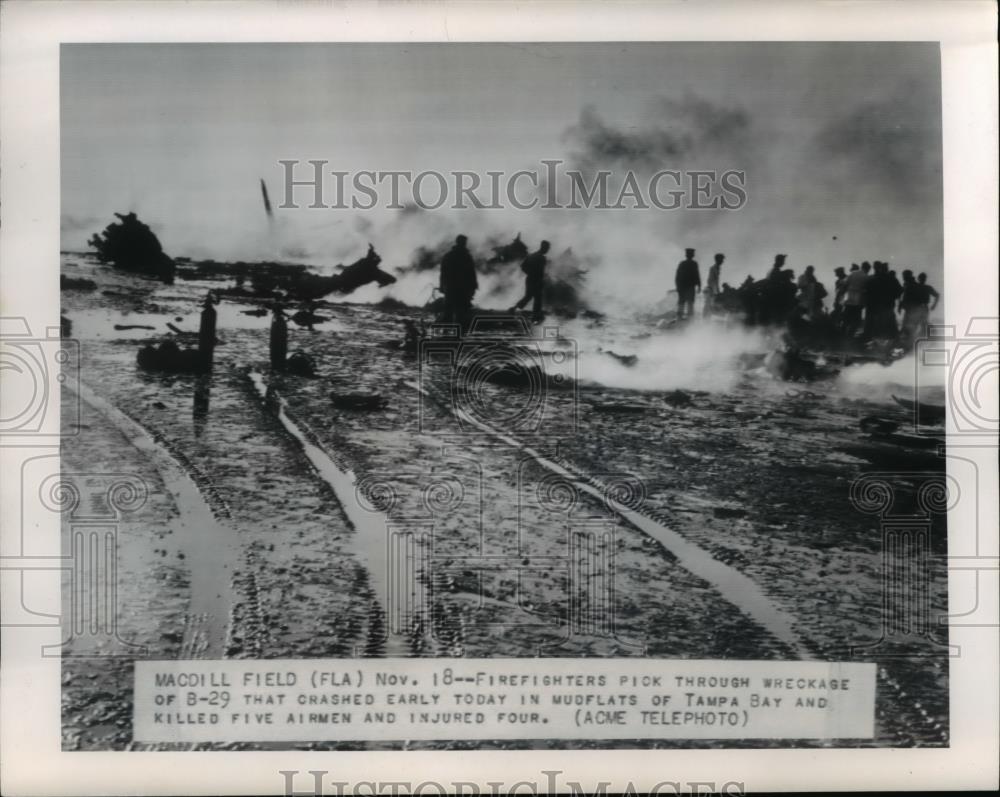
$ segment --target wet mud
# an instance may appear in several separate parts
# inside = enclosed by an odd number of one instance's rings
[[[403,656],[647,656],[673,658],[864,660],[879,662],[876,738],[857,745],[947,745],[948,656],[937,618],[947,611],[946,531],[943,514],[930,515],[927,594],[933,632],[885,641],[882,606],[898,583],[885,575],[907,564],[887,555],[879,518],[852,505],[851,486],[863,473],[879,472],[943,473],[944,457],[879,440],[859,430],[859,419],[873,414],[907,420],[894,403],[830,389],[814,392],[751,373],[713,391],[622,389],[580,381],[570,389],[546,389],[540,403],[502,384],[475,384],[474,395],[456,394],[449,367],[429,365],[399,349],[404,320],[420,315],[406,307],[330,304],[313,331],[290,325],[289,352],[306,351],[317,365],[316,378],[271,372],[268,362],[268,318],[243,313],[254,306],[230,299],[220,304],[214,369],[210,375],[150,374],[136,368],[136,350],[169,334],[165,322],[194,335],[205,290],[230,285],[222,280],[161,285],[100,266],[84,256],[64,255],[64,275],[97,282],[98,291],[63,291],[63,309],[80,344],[82,388],[63,397],[80,403],[81,433],[63,442],[63,471],[134,473],[149,486],[149,500],[118,519],[118,632],[122,639],[145,648],[144,658]],[[135,655],[63,656],[64,749],[121,749],[131,746],[131,663]],[[632,747],[782,747],[792,742],[637,742]],[[917,511],[917,476],[896,480],[896,513]],[[379,394],[381,410],[337,406],[330,394]],[[494,746],[557,748],[563,743],[525,741]],[[70,639],[69,652],[90,653],[86,635]],[[407,750],[462,746],[452,742],[408,744]],[[362,749],[376,744],[302,745]],[[597,740],[572,746],[623,746]]]

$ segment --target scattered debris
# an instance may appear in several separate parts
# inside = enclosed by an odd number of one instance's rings
[[[713,513],[714,517],[722,519],[737,518],[745,518],[749,511],[743,508],[738,508],[719,506],[713,507]]]
[[[374,305],[383,310],[402,310],[409,309],[409,305],[402,301],[392,296],[386,296]]]
[[[289,373],[300,376],[312,378],[316,376],[316,370],[315,363],[312,357],[305,353],[300,351],[296,351],[286,360],[285,370]]]
[[[627,367],[633,367],[638,361],[638,356],[633,354],[629,355],[624,355],[608,350],[604,350],[598,347],[598,352],[605,354],[617,360],[623,365]]]
[[[380,269],[381,258],[370,243],[366,255],[348,266],[338,266],[343,271],[331,276],[325,276],[306,273],[295,283],[289,286],[289,295],[304,299],[317,299],[331,293],[348,294],[359,288],[374,281],[381,287],[395,283],[396,277]]]
[[[664,402],[675,407],[690,406],[693,402],[691,395],[683,390],[674,390],[664,395],[663,398]]]
[[[619,402],[603,402],[605,403],[591,404],[589,405],[592,410],[597,412],[629,414],[630,413],[642,413],[650,409],[647,405],[635,404],[630,404]]]
[[[96,290],[97,284],[92,279],[72,277],[64,275],[60,275],[60,290],[76,290],[89,291]]]
[[[302,327],[307,327],[311,329],[313,325],[326,322],[330,320],[329,318],[317,315],[310,310],[300,310],[289,317],[293,322]]]
[[[150,325],[132,324],[127,325],[125,324],[115,324],[113,328],[117,331],[138,330],[155,330],[155,327]]]
[[[816,361],[807,357],[793,348],[785,350],[777,350],[768,355],[764,366],[773,376],[784,381],[800,381],[811,382],[834,378],[839,374],[840,368],[820,364]]]
[[[894,432],[900,427],[900,422],[875,416],[868,416],[861,419],[859,424],[862,431],[872,434],[889,434]]]
[[[149,226],[139,220],[134,212],[125,214],[115,213],[119,221],[110,223],[102,233],[93,235],[88,243],[97,250],[97,257],[103,263],[111,263],[114,267],[127,271],[157,278],[168,284],[173,282],[176,268],[173,260],[163,250],[160,242]]]
[[[207,370],[204,359],[200,351],[194,348],[181,349],[174,340],[167,340],[157,346],[147,345],[138,351],[137,360],[139,367],[146,370],[161,371],[173,373],[197,373]]]
[[[911,411],[916,413],[916,417],[921,421],[936,423],[943,422],[946,417],[946,406],[927,403],[918,401],[911,399],[902,398],[892,395],[893,400],[901,406]]]
[[[339,409],[359,411],[374,411],[383,409],[388,406],[388,400],[377,393],[340,393],[335,391],[330,394],[333,405]]]

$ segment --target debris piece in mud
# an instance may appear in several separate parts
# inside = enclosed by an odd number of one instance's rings
[[[893,394],[892,397],[895,402],[901,406],[911,411],[916,413],[916,417],[920,422],[939,423],[944,421],[946,416],[946,406],[927,403],[912,399],[900,398]]]
[[[663,398],[664,402],[672,406],[677,407],[687,406],[691,405],[693,401],[690,394],[682,390],[674,390],[664,395]]]
[[[245,315],[255,317],[262,317],[267,315],[269,311],[263,307],[256,308],[245,310],[239,311]]]
[[[426,337],[426,329],[423,323],[408,319],[404,321],[404,340],[397,346],[407,353],[417,353],[420,343]]]
[[[60,290],[78,290],[89,291],[96,290],[97,284],[92,280],[85,278],[80,278],[60,275]]]
[[[861,419],[859,424],[862,431],[871,434],[890,434],[896,431],[901,424],[897,421],[881,418],[877,416],[868,416]]]
[[[713,513],[714,517],[722,519],[735,518],[744,518],[748,513],[747,509],[718,506],[713,508]]]
[[[933,436],[906,434],[897,432],[901,422],[876,416],[867,416],[860,421],[860,428],[874,439],[881,442],[914,448],[932,449],[944,445],[944,440]]]
[[[633,367],[638,361],[638,356],[633,354],[631,355],[622,355],[612,351],[599,348],[598,351],[611,357],[618,361],[626,367]]]
[[[109,224],[102,233],[93,235],[87,243],[96,249],[98,259],[103,263],[111,263],[115,268],[157,278],[168,284],[173,282],[176,267],[174,261],[163,251],[162,246],[155,234],[147,225],[139,220],[134,212],[124,214],[114,213],[120,221]]]
[[[814,360],[803,355],[792,347],[784,351],[780,350],[773,351],[767,358],[765,364],[767,371],[777,378],[786,381],[802,381],[811,382],[834,378],[839,374],[839,369],[831,366],[821,365]]]
[[[291,320],[298,325],[303,327],[307,327],[311,329],[313,325],[326,322],[330,320],[329,318],[317,315],[310,310],[299,310],[291,316]]]
[[[393,310],[402,310],[409,309],[409,305],[402,301],[394,297],[386,296],[374,305],[380,309],[392,311]]]
[[[305,273],[293,284],[289,286],[289,292],[294,296],[305,299],[317,299],[331,293],[349,294],[358,288],[375,281],[380,287],[395,283],[396,277],[380,269],[381,258],[370,243],[365,256],[345,267],[340,266],[343,270],[338,274],[327,276]]]
[[[388,400],[377,393],[340,393],[335,391],[330,393],[333,405],[339,409],[361,411],[374,411],[383,409],[388,406]]]
[[[891,443],[896,445],[913,448],[928,449],[937,449],[945,445],[945,440],[940,438],[927,436],[897,433],[889,434],[872,434],[872,438],[881,442]]]
[[[196,373],[205,370],[205,362],[198,349],[190,348],[181,349],[172,339],[163,342],[158,346],[148,345],[139,350],[137,357],[138,366],[144,370],[161,371],[172,373]]]
[[[290,374],[311,378],[316,376],[316,370],[313,358],[301,351],[297,351],[287,358],[285,370]]]
[[[528,246],[522,242],[520,232],[518,232],[515,238],[509,244],[498,246],[493,246],[494,255],[487,260],[487,264],[492,264],[507,263],[524,259],[528,255],[529,251]]]
[[[588,406],[594,411],[612,413],[641,413],[646,411],[650,408],[645,405],[616,402],[605,402],[607,403],[591,404]]]
[[[155,326],[136,324],[131,324],[127,325],[123,324],[115,324],[113,329],[117,331],[140,330],[155,330]]]

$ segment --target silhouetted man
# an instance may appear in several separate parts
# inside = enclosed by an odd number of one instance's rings
[[[273,370],[280,371],[285,371],[288,343],[288,331],[287,322],[284,315],[283,307],[276,303],[273,307],[273,315],[270,330],[270,362]]]
[[[213,363],[213,355],[216,342],[216,331],[217,313],[214,306],[218,301],[210,290],[205,298],[201,315],[198,342],[198,349],[200,361],[200,367],[204,370],[210,370]]]
[[[927,337],[929,314],[938,304],[940,297],[938,292],[926,282],[928,276],[922,272],[917,278],[916,298],[919,304],[915,311],[914,328],[914,340]]]
[[[545,268],[547,261],[546,254],[551,246],[548,241],[543,240],[538,250],[527,257],[521,264],[521,268],[525,275],[525,295],[510,311],[519,310],[526,306],[529,301],[533,301],[532,313],[535,320],[540,321],[543,316],[542,310]]]
[[[844,316],[844,333],[851,337],[856,334],[862,324],[862,312],[866,302],[866,286],[869,280],[868,271],[871,265],[866,262],[860,269],[853,268],[845,280]]]
[[[675,285],[678,295],[678,305],[677,316],[678,320],[689,318],[693,315],[695,292],[700,292],[701,281],[698,263],[694,259],[695,250],[688,247],[685,251],[686,258],[678,264],[675,277]]]
[[[899,301],[899,309],[902,313],[902,342],[905,348],[911,348],[916,337],[917,327],[922,326],[920,317],[923,311],[923,323],[926,324],[926,307],[921,301],[921,288],[915,279],[911,270],[903,270],[902,292]]]
[[[714,258],[715,261],[709,269],[705,291],[704,314],[706,317],[715,312],[717,298],[720,293],[720,274],[722,265],[725,259],[725,255],[721,253],[717,253]]]
[[[799,303],[809,318],[814,320],[822,314],[823,300],[827,294],[825,287],[815,278],[815,269],[814,265],[809,265],[799,279],[798,283],[799,297]]]
[[[467,236],[459,234],[451,250],[442,258],[439,287],[444,296],[444,311],[442,320],[446,322],[458,323],[464,328],[469,321],[472,299],[478,287],[478,283],[474,261],[467,247]]]
[[[917,281],[922,290],[921,295],[922,300],[925,305],[929,305],[929,310],[934,310],[939,301],[940,297],[939,293],[931,286],[927,282],[927,274],[922,272],[917,276]],[[929,304],[932,297],[933,299],[933,304]]]
[[[903,290],[895,278],[890,274],[887,263],[876,261],[874,274],[866,285],[866,333],[869,338],[884,338],[895,339],[898,333],[895,312],[895,303]]]
[[[847,273],[843,267],[837,267],[834,272],[835,274],[835,285],[834,308],[839,310],[842,306],[846,292],[846,285]]]

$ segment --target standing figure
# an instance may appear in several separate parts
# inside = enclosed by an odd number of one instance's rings
[[[786,258],[786,254],[776,254],[774,262],[765,278],[756,283],[757,295],[757,320],[760,325],[767,325],[774,323],[777,312],[777,305],[779,301],[779,296],[783,291],[782,284],[785,279],[782,274]]]
[[[201,315],[198,339],[199,365],[201,370],[206,371],[212,369],[214,349],[216,342],[216,334],[217,312],[213,306],[219,302],[210,290],[205,298]]]
[[[529,301],[533,301],[532,313],[534,321],[540,321],[544,318],[542,311],[545,267],[547,262],[546,254],[550,248],[550,242],[543,240],[538,250],[527,257],[521,264],[521,268],[525,275],[525,295],[511,310],[511,312],[521,309],[527,305]]]
[[[866,285],[866,339],[880,338],[894,340],[898,333],[895,312],[896,302],[902,290],[894,276],[889,273],[888,263],[876,261],[874,265],[875,273]]]
[[[927,283],[927,274],[922,272],[917,277],[918,292],[917,296],[920,304],[914,326],[915,339],[926,338],[928,334],[929,313],[936,308],[940,298],[939,293]]]
[[[273,307],[273,315],[270,330],[270,361],[272,369],[276,371],[284,371],[286,363],[288,344],[288,329],[282,306],[276,303]]]
[[[677,317],[679,321],[693,316],[695,294],[701,290],[701,281],[698,263],[694,259],[695,249],[688,247],[685,251],[686,258],[678,264],[675,277],[675,284],[678,295],[678,304]]]
[[[444,309],[442,321],[452,323],[457,323],[464,329],[468,326],[471,309],[472,299],[478,287],[475,263],[467,247],[467,236],[459,234],[456,238],[455,244],[443,258],[441,264],[439,288],[444,296]]]
[[[908,350],[912,348],[917,335],[917,329],[921,324],[921,312],[926,309],[921,300],[921,288],[915,279],[911,270],[903,270],[902,292],[899,301],[899,309],[902,313],[901,332],[901,342],[904,348]],[[926,314],[922,320],[926,324]]]
[[[717,311],[717,298],[720,293],[720,274],[722,265],[725,259],[725,255],[721,253],[717,253],[714,257],[715,262],[709,269],[704,295],[704,314],[706,318]]]
[[[841,331],[843,330],[843,304],[846,293],[846,287],[847,273],[843,267],[837,267],[834,272],[835,276],[833,309],[831,315],[831,319],[835,328]]]
[[[825,287],[815,278],[815,269],[813,265],[809,265],[798,281],[799,303],[805,313],[810,320],[816,320],[822,315],[823,301],[827,294]]]
[[[862,312],[866,302],[866,287],[869,277],[864,265],[870,269],[870,264],[866,263],[860,268],[855,269],[852,263],[852,269],[846,278],[843,320],[843,328],[845,336],[852,337],[857,333],[862,324]]]

